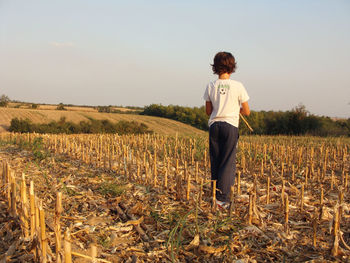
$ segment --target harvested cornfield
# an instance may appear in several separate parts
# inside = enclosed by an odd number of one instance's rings
[[[18,249],[2,249],[9,260],[18,261],[26,255],[26,259],[47,261],[82,262],[94,260],[101,262],[303,262],[307,261],[322,262],[347,261],[350,255],[349,180],[349,156],[350,142],[348,138],[283,137],[252,136],[241,137],[238,149],[236,182],[231,192],[231,207],[226,211],[215,206],[215,188],[210,179],[210,164],[208,156],[206,137],[193,138],[159,135],[64,135],[4,134],[0,136],[2,144],[0,157],[3,161],[1,191],[3,200],[13,221],[19,224],[23,238],[16,242],[2,242]]]

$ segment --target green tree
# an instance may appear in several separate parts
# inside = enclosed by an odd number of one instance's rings
[[[3,94],[2,96],[1,94],[0,101],[0,107],[7,107],[10,101],[9,97]]]
[[[59,110],[66,110],[66,108],[65,108],[63,103],[60,103],[57,107],[56,109]]]
[[[35,103],[34,102],[31,106],[32,109],[38,109],[39,107],[39,105]]]

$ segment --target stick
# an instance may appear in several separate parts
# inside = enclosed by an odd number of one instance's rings
[[[241,113],[239,114],[242,119],[247,126],[252,133],[253,131],[253,129],[252,128],[242,114]]]

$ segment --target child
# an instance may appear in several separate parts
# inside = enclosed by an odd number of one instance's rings
[[[206,112],[210,117],[208,122],[209,126],[209,148],[211,167],[211,179],[217,181],[216,203],[223,208],[228,208],[229,204],[230,188],[234,183],[236,162],[236,147],[239,136],[238,132],[239,118],[239,113],[249,116],[250,112],[248,101],[249,97],[242,83],[230,79],[231,74],[235,72],[236,66],[235,59],[231,53],[227,52],[220,52],[215,55],[212,67],[213,73],[218,75],[218,79],[208,84],[205,91],[204,96],[206,103]]]

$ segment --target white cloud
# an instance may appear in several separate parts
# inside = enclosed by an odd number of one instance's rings
[[[74,45],[74,43],[70,42],[57,42],[56,41],[48,43],[52,46],[61,48],[62,47],[73,47]]]

